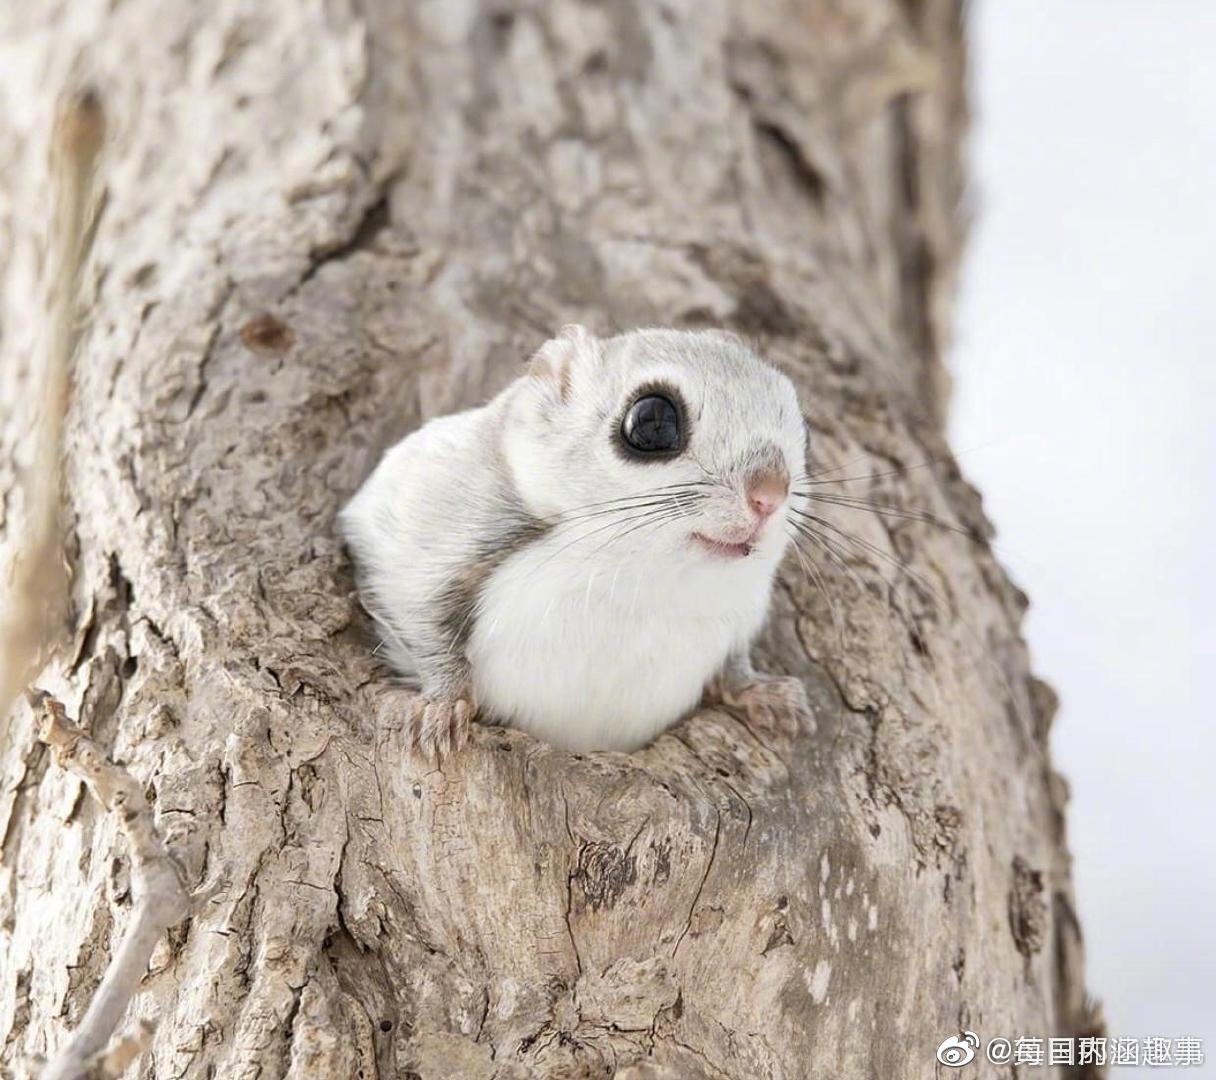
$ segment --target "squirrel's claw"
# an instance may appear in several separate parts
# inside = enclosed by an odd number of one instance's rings
[[[433,699],[418,697],[411,703],[407,724],[407,735],[411,755],[431,763],[441,763],[444,758],[461,750],[468,740],[469,726],[474,712],[471,702],[466,699]]]
[[[756,732],[776,732],[790,739],[810,722],[811,712],[804,685],[801,680],[791,676],[758,676],[741,686],[733,687],[719,684],[716,688],[723,704],[742,711],[746,725]]]

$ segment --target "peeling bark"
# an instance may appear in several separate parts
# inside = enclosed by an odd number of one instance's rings
[[[962,228],[963,43],[957,5],[943,0],[541,2],[491,0],[253,5],[102,3],[8,5],[0,15],[0,236],[3,264],[0,520],[11,537],[27,512],[16,480],[28,453],[24,360],[35,329],[45,143],[55,89],[85,69],[102,92],[115,129],[105,168],[109,192],[85,286],[91,307],[66,434],[72,639],[38,680],[143,787],[190,890],[217,879],[225,886],[158,945],[125,1026],[155,1018],[156,1033],[138,1068],[142,1077],[936,1076],[935,1046],[961,1026],[993,1035],[1086,1033],[1086,1012],[1059,783],[1046,752],[1051,700],[1031,676],[1019,629],[1026,602],[993,559],[979,499],[954,466],[941,435],[947,393],[941,358]],[[514,731],[477,727],[471,750],[441,770],[418,770],[401,753],[400,698],[375,658],[332,518],[384,448],[426,417],[495,393],[555,328],[577,320],[600,332],[636,325],[722,325],[745,333],[797,382],[812,426],[815,467],[878,478],[848,491],[958,523],[967,535],[831,506],[824,516],[910,568],[904,575],[862,545],[817,560],[817,581],[791,559],[762,648],[769,667],[804,679],[817,723],[793,742],[762,743],[729,712],[704,711],[636,755],[560,753]],[[115,827],[38,748],[34,715],[19,706],[0,736],[0,1065],[16,1075],[65,1043],[134,913]]]

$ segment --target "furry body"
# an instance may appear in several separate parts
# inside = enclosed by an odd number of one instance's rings
[[[724,334],[641,331],[601,341],[576,328],[545,347],[525,374],[487,405],[431,421],[392,449],[342,514],[340,525],[355,557],[367,605],[380,627],[388,657],[398,672],[415,675],[438,723],[447,723],[444,702],[475,702],[483,717],[521,727],[557,745],[579,750],[639,748],[694,707],[710,679],[728,667],[750,676],[747,650],[766,617],[774,574],[789,541],[783,526],[784,503],[767,521],[753,509],[757,479],[803,472],[805,434],[792,385],[734,338]],[[671,455],[637,455],[620,442],[621,417],[631,401],[654,391],[679,402],[687,444]]]

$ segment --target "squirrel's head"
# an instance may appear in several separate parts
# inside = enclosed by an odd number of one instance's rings
[[[807,436],[795,389],[788,378],[760,359],[742,340],[726,332],[647,329],[598,340],[581,327],[569,327],[535,354],[512,402],[503,450],[516,488],[529,512],[559,527],[579,550],[608,549],[630,554],[685,551],[694,559],[733,561],[754,555],[775,563],[786,549],[790,482],[804,474]]]

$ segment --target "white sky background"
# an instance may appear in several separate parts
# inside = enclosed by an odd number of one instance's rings
[[[1216,633],[1216,40],[1214,0],[979,0],[972,13],[974,135],[971,152],[977,210],[951,363],[956,379],[952,437],[964,469],[983,491],[1002,559],[1033,599],[1027,630],[1038,673],[1054,685],[1064,701],[1053,735],[1055,762],[1073,784],[1070,831],[1091,991],[1104,1002],[1112,1036],[1203,1036],[1210,1069],[1216,1070],[1216,688]],[[1118,1077],[1160,1072],[1120,1067]]]

